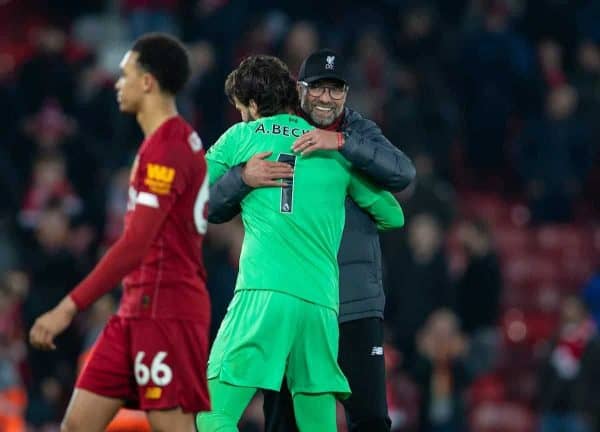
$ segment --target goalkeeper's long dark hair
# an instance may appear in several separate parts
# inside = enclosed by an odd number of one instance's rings
[[[270,116],[290,111],[294,113],[299,103],[295,80],[290,73],[288,67],[277,57],[265,55],[255,55],[244,59],[236,69],[230,73],[225,82],[225,93],[231,102],[234,103],[234,98],[247,107],[252,99],[256,103],[258,114],[263,117]]]

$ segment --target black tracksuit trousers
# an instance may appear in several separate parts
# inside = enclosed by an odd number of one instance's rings
[[[383,351],[383,320],[379,318],[364,318],[340,324],[340,332],[338,362],[349,382],[352,393],[351,397],[342,402],[346,413],[349,432],[390,432],[391,423],[388,415],[386,395],[385,370]],[[284,380],[281,392],[264,391],[264,400],[265,432],[298,432],[294,418],[292,398]]]

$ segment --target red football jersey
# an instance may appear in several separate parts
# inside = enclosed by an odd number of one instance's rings
[[[141,265],[123,280],[124,291],[118,314],[125,317],[177,318],[208,322],[210,318],[210,303],[205,284],[206,274],[202,258],[202,241],[207,228],[207,206],[209,195],[207,168],[201,141],[197,134],[185,120],[178,116],[166,121],[150,136],[145,139],[137,155],[131,173],[128,209],[125,219],[125,228],[130,222],[130,217],[135,206],[144,205],[167,212],[166,217]]]

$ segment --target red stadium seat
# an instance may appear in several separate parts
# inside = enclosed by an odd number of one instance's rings
[[[556,250],[580,249],[589,248],[592,242],[592,238],[587,230],[577,226],[571,225],[547,225],[538,229],[536,233],[536,238],[538,246],[542,249],[558,249]]]
[[[510,256],[517,253],[525,253],[530,250],[532,242],[531,232],[529,230],[513,226],[514,225],[502,225],[495,227],[493,233],[495,242],[501,255],[504,256]]]
[[[518,309],[511,309],[506,311],[502,319],[502,332],[505,342],[509,345],[525,345],[531,347],[550,338],[556,329],[557,319],[556,313],[552,313],[540,311],[525,311]]]
[[[503,259],[503,266],[504,276],[507,282],[519,286],[529,282],[540,284],[554,282],[558,280],[559,270],[552,260],[542,256],[533,253],[527,254],[520,254],[516,253]]]
[[[473,432],[533,432],[535,425],[535,418],[531,411],[524,406],[517,404],[508,402],[500,403],[487,402],[476,407],[470,415],[470,424]]]
[[[506,202],[501,198],[494,195],[487,194],[483,195],[477,194],[472,194],[472,195],[465,197],[462,208],[467,215],[480,217],[484,219],[493,226],[505,223],[511,220],[511,205]]]
[[[504,382],[500,376],[496,374],[488,374],[480,377],[473,382],[469,388],[468,395],[469,405],[476,406],[484,402],[494,402],[498,403],[504,401],[506,397],[506,388]]]

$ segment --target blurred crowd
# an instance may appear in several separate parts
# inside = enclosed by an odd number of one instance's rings
[[[194,75],[178,104],[183,115],[194,125],[207,148],[239,116],[222,93],[225,75],[250,53],[268,53],[280,56],[295,74],[306,55],[321,47],[332,47],[347,59],[351,73],[348,105],[379,124],[388,138],[412,158],[417,168],[417,181],[398,196],[406,213],[407,227],[382,236],[386,305],[388,398],[394,431],[451,432],[600,431],[600,341],[596,327],[600,319],[600,165],[600,0],[345,0],[292,2],[271,0],[54,0],[0,1],[0,384],[0,431],[55,431],[66,406],[82,355],[89,349],[118,300],[118,291],[96,303],[58,341],[58,350],[48,353],[31,350],[25,340],[34,318],[54,305],[79,281],[120,234],[126,206],[129,168],[142,135],[133,119],[119,113],[113,88],[120,58],[135,38],[147,31],[167,31],[188,43]],[[232,295],[243,229],[238,219],[227,224],[210,227],[205,250],[213,308],[213,334]],[[243,430],[260,430],[260,410],[254,407],[244,421]]]

